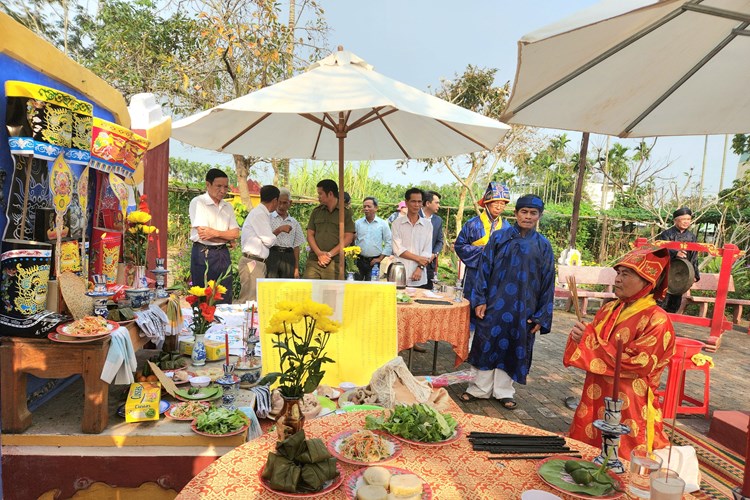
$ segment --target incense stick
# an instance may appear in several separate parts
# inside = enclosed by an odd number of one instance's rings
[[[574,306],[575,313],[579,322],[582,321],[582,314],[579,303],[577,292],[577,287],[576,280],[574,276],[568,276],[566,279],[568,284]]]

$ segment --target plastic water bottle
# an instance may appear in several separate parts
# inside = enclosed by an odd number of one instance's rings
[[[375,282],[379,281],[379,274],[380,276],[379,269],[379,264],[375,264],[372,268],[371,275],[371,282]]]

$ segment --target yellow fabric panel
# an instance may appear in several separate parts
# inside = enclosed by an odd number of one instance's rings
[[[341,321],[341,328],[339,332],[332,334],[325,352],[335,363],[325,365],[324,384],[336,386],[345,381],[361,385],[368,384],[373,372],[397,355],[397,334],[395,284],[375,284],[364,282],[343,282],[298,280],[280,281],[262,280],[258,282],[258,309],[262,355],[262,373],[279,371],[279,353],[271,346],[275,336],[263,334],[264,327],[276,310],[274,305],[282,300],[301,301],[307,299],[328,303],[334,310],[333,320]],[[343,300],[339,300],[343,292]]]

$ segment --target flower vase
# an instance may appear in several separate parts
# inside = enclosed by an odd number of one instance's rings
[[[355,273],[353,272],[346,272],[346,280],[349,281],[355,281]]]
[[[146,277],[146,266],[134,266],[134,270],[132,288],[137,289],[148,288],[148,283]]]
[[[276,423],[277,437],[279,442],[283,441],[289,437],[303,429],[304,425],[305,417],[301,410],[300,402],[302,398],[294,397],[287,397],[282,395],[284,403],[283,407],[280,412]]]
[[[205,365],[207,356],[206,351],[204,339],[204,334],[196,334],[191,354],[192,366],[201,366]]]

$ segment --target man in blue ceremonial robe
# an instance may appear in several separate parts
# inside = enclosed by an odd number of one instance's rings
[[[468,220],[461,230],[454,244],[455,251],[466,267],[463,282],[464,295],[468,300],[471,295],[479,268],[483,250],[493,232],[497,230],[510,227],[509,223],[502,219],[501,215],[510,199],[510,193],[508,187],[495,181],[489,183],[483,198],[477,202],[484,210],[481,214]],[[476,319],[472,310],[471,319],[472,330],[474,328]]]
[[[516,223],[512,226],[492,233],[481,258],[481,265],[471,297],[471,304],[476,316],[475,334],[468,360],[475,378],[461,397],[465,401],[481,398],[495,397],[505,409],[513,409],[518,405],[513,398],[515,392],[513,381],[524,384],[531,364],[535,333],[549,334],[552,321],[555,270],[552,247],[547,239],[535,230],[544,208],[544,202],[536,195],[525,195],[518,200],[515,207]]]

